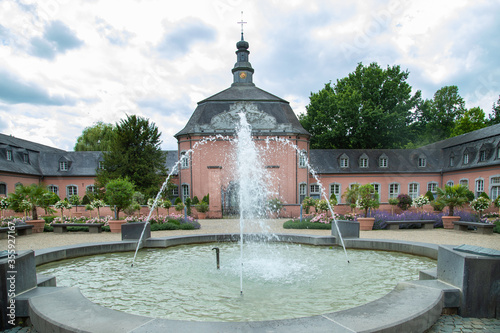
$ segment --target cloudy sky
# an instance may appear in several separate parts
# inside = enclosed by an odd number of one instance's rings
[[[424,98],[432,98],[435,91],[446,85],[457,85],[468,107],[480,106],[488,114],[500,93],[500,0],[462,0],[254,0],[190,0],[176,1],[154,0],[38,0],[0,0],[0,132],[71,151],[83,129],[97,122],[116,123],[127,114],[135,114],[150,118],[162,131],[163,149],[177,149],[174,134],[182,129],[199,101],[229,87],[232,82],[231,69],[236,61],[235,44],[240,39],[240,19],[243,10],[245,38],[250,44],[250,60],[255,70],[254,82],[259,87],[289,101],[297,114],[304,112],[311,92],[317,92],[328,82],[344,77],[355,69],[357,63],[368,64],[375,61],[383,67],[397,65],[410,72],[409,81],[414,91],[421,90]]]

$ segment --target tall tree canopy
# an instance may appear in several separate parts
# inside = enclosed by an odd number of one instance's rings
[[[464,112],[463,116],[456,120],[452,131],[450,136],[457,136],[483,128],[487,126],[485,112],[479,107],[474,107]]]
[[[489,116],[489,121],[488,119],[489,125],[492,125],[500,123],[500,95],[497,102],[493,104],[492,111],[492,112]]]
[[[160,137],[161,134],[155,124],[144,118],[132,115],[117,123],[114,132],[114,137],[111,143],[109,150],[104,152],[103,169],[97,171],[97,183],[99,188],[104,188],[107,183],[112,179],[121,178],[128,178],[135,186],[137,190],[149,197],[156,195],[162,184],[167,172],[165,165],[166,156],[160,147],[161,142]]]
[[[101,122],[97,122],[94,126],[88,127],[85,128],[81,136],[79,136],[75,145],[74,150],[77,151],[106,151],[110,149],[110,145],[113,139],[114,132],[113,131],[113,125]]]
[[[420,90],[412,95],[410,86],[406,81],[410,72],[401,70],[399,66],[393,66],[382,69],[376,62],[364,67],[360,62],[355,71],[339,81],[333,86],[329,83],[317,93],[311,93],[310,104],[306,107],[307,112],[299,117],[302,126],[312,134],[311,143],[311,148],[318,149],[344,148],[348,149],[399,148],[403,147],[410,139],[405,133],[412,120],[412,111],[420,101]]]

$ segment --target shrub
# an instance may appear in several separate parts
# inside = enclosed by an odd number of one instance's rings
[[[425,195],[431,203],[435,199],[433,193],[431,191],[427,191]]]
[[[321,223],[315,222],[317,223],[311,222],[312,221],[306,219],[301,222],[299,221],[301,220],[291,220],[287,221],[283,224],[283,228],[288,229],[319,229],[330,230],[331,228],[331,223]]]
[[[405,211],[406,210],[412,205],[412,200],[410,196],[406,194],[401,194],[397,196],[398,202],[397,206],[401,209]]]

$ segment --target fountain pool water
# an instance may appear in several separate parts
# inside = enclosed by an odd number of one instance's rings
[[[146,249],[138,252],[138,263],[133,267],[129,266],[130,253],[114,253],[66,260],[40,266],[37,272],[56,276],[58,286],[78,286],[85,296],[94,302],[113,309],[152,317],[196,321],[250,321],[292,318],[317,315],[357,306],[379,298],[388,293],[399,281],[417,279],[419,270],[435,266],[435,261],[431,259],[398,253],[376,251],[350,250],[351,264],[345,262],[341,248],[324,247],[279,243],[258,244],[244,241],[244,253],[243,266],[240,266],[240,245],[235,243],[214,243],[198,245],[185,245],[162,249]],[[239,289],[241,267],[243,267],[245,291],[244,298],[234,291]],[[221,268],[217,270],[213,249],[214,245],[220,248]]]

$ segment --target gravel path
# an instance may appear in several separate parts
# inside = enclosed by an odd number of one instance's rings
[[[438,244],[459,245],[464,244],[473,245],[500,250],[500,234],[486,235],[482,235],[471,231],[467,232],[444,229],[403,229],[399,230],[384,230],[360,231],[360,238],[383,239],[387,239],[422,242]],[[46,233],[41,233],[17,237],[16,240],[16,250],[39,249],[74,244],[98,242],[121,241],[121,235],[107,232],[96,234],[91,234],[87,232],[69,232],[64,234]],[[200,220],[201,228],[197,230],[174,230],[156,231],[152,232],[152,237],[156,238],[172,236],[200,234],[233,233],[239,233],[239,220],[235,219],[207,220]],[[267,220],[266,225],[269,231],[276,233],[319,235],[331,235],[330,230],[290,229],[283,229],[282,225],[285,219],[278,220]],[[0,240],[0,250],[7,249],[7,240]],[[247,232],[256,231],[248,226]]]

